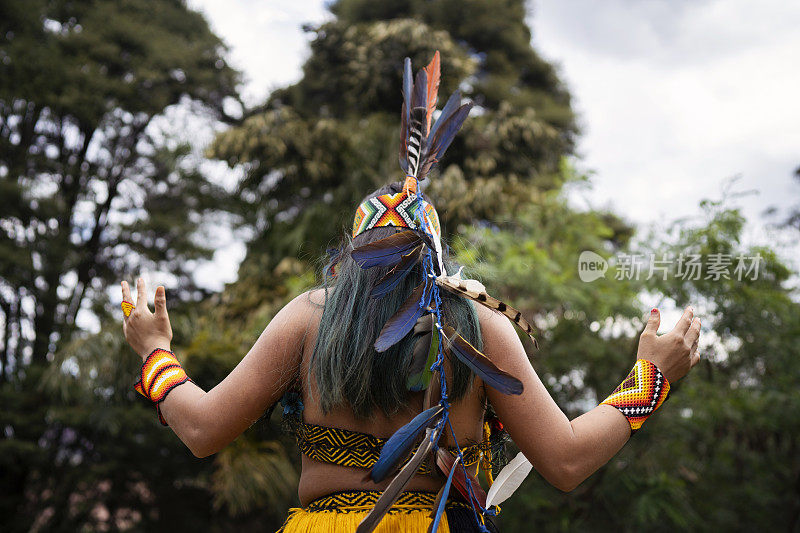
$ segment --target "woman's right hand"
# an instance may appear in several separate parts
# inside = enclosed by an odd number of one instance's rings
[[[697,351],[700,333],[700,319],[694,317],[693,309],[690,305],[685,310],[675,327],[668,333],[658,336],[657,332],[660,322],[660,314],[657,308],[652,309],[646,326],[640,337],[637,354],[637,359],[646,359],[655,364],[671,384],[687,374],[692,367],[698,363],[700,357]]]

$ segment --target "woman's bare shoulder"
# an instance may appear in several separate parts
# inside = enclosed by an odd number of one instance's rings
[[[298,313],[305,314],[320,313],[324,307],[326,295],[326,289],[322,288],[308,290],[302,293],[291,300],[283,309]]]

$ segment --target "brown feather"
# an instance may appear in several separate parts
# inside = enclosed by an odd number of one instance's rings
[[[435,519],[436,514],[442,499],[444,496],[444,489],[446,484],[443,485],[438,492],[430,515],[430,519]],[[460,461],[461,457],[456,457],[454,462],[452,468],[456,468]],[[432,533],[433,521],[429,524],[428,533]]]
[[[484,290],[479,291],[470,289],[466,282],[472,280],[463,280],[449,276],[441,276],[436,279],[437,284],[441,287],[453,293],[458,294],[471,299],[491,309],[499,311],[513,322],[529,336],[533,342],[535,347],[538,349],[538,342],[533,335],[533,329],[529,322],[525,319],[519,311],[498,299],[491,296]]]
[[[397,500],[405,487],[415,474],[423,461],[431,451],[437,439],[443,425],[437,430],[431,428],[427,429],[424,439],[412,457],[385,489],[373,508],[361,522],[356,530],[356,533],[368,533],[373,531],[378,525],[383,517]]]
[[[452,328],[446,324],[443,328],[446,350],[466,364],[488,385],[505,394],[521,394],[524,387],[519,379],[498,367],[485,355],[475,348]]]
[[[455,473],[452,482],[453,486],[466,501],[478,510],[478,506],[485,507],[486,501],[486,493],[477,480],[466,468],[460,468],[457,459],[453,457],[450,453],[439,447],[436,456],[436,463],[443,475],[447,476],[453,468],[458,468]],[[472,495],[467,487],[467,479],[472,490]]]
[[[438,49],[434,55],[433,59],[425,69],[427,76],[427,107],[425,135],[427,135],[430,130],[431,121],[433,112],[435,110],[438,96],[438,91],[440,80],[440,57]]]

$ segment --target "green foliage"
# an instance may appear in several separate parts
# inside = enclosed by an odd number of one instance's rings
[[[797,392],[800,321],[800,307],[787,282],[791,273],[770,248],[741,245],[744,218],[726,202],[704,201],[702,221],[676,223],[664,237],[648,236],[637,252],[664,257],[697,254],[702,258],[699,279],[684,280],[676,269],[664,279],[654,277],[634,289],[674,299],[678,305],[695,304],[703,321],[704,343],[701,348],[703,360],[694,372],[674,386],[670,400],[610,463],[571,493],[561,494],[539,477],[526,481],[523,496],[513,498],[503,509],[503,525],[510,530],[570,531],[583,529],[636,531],[646,530],[784,530],[796,527],[800,509],[795,492],[800,469],[798,446],[800,405]],[[611,268],[604,279],[593,282],[582,291],[569,292],[569,277],[553,280],[559,288],[558,300],[582,304],[585,297],[592,298],[587,307],[569,317],[567,312],[544,334],[546,355],[533,361],[561,406],[575,414],[592,405],[617,384],[622,370],[632,359],[637,341],[630,332],[616,338],[612,321],[600,317],[616,314],[620,324],[642,325],[633,308],[625,312],[626,281],[615,280]],[[733,275],[737,256],[751,257],[759,254],[763,258],[757,278]],[[734,257],[730,279],[717,279],[706,267],[714,262],[713,253]],[[501,279],[508,279],[515,260],[499,259]],[[616,313],[609,307],[616,292],[622,299]],[[594,335],[591,320],[599,320],[603,327]],[[532,293],[537,293],[535,275],[530,272]],[[547,301],[544,308],[556,310],[560,305]],[[597,316],[590,310],[599,305]],[[546,257],[558,257],[550,250]]]
[[[182,289],[170,297],[175,350],[194,381],[208,391],[230,372],[282,305],[314,284],[318,256],[350,226],[355,205],[372,190],[401,178],[397,159],[402,59],[408,54],[419,68],[439,49],[443,59],[443,99],[458,86],[477,106],[425,191],[436,203],[457,260],[498,295],[531,317],[543,347],[537,352],[525,341],[535,368],[561,407],[572,417],[584,412],[615,386],[633,362],[642,312],[660,298],[697,305],[704,322],[703,362],[615,459],[570,494],[562,494],[534,473],[502,510],[501,525],[507,531],[791,530],[800,524],[798,443],[800,398],[797,394],[800,317],[792,273],[771,248],[743,245],[744,217],[727,202],[704,202],[702,221],[674,223],[666,234],[634,235],[634,229],[614,212],[578,210],[567,201],[570,191],[588,180],[568,164],[577,130],[568,92],[552,67],[531,48],[524,0],[337,0],[329,6],[336,18],[316,28],[302,81],[280,90],[215,140],[207,154],[245,171],[233,198],[198,172],[195,159],[178,140],[156,138],[149,124],[168,107],[187,98],[224,121],[224,98],[234,98],[238,75],[225,64],[222,45],[203,19],[178,0],[75,1],[0,2],[0,312],[4,322],[0,422],[1,511],[5,531],[97,529],[251,531],[278,528],[295,496],[299,459],[292,442],[267,415],[216,457],[198,461],[156,418],[152,407],[131,389],[139,361],[125,345],[106,298],[109,282],[148,266],[174,273]],[[235,283],[199,302],[190,280],[191,259],[209,253],[197,233],[214,210],[235,211],[255,232]],[[694,279],[616,280],[615,256],[621,253],[761,255],[764,259],[758,279]],[[605,277],[586,284],[577,276],[578,255],[591,250],[612,262]],[[92,309],[103,325],[98,336],[81,335],[73,319],[79,309]]]

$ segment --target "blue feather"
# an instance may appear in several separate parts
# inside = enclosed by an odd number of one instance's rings
[[[404,110],[406,122],[410,124],[411,102],[411,95],[413,88],[413,79],[411,59],[406,56],[404,64],[403,89],[403,94],[405,106]]]
[[[419,414],[407,424],[396,431],[383,446],[378,460],[367,475],[377,484],[396,471],[401,462],[405,460],[412,449],[417,442],[420,435],[425,429],[432,426],[444,409],[439,405],[435,405]]]
[[[430,300],[432,291],[425,292],[426,284],[424,280],[412,293],[400,308],[384,325],[374,344],[376,351],[380,353],[384,352],[403,338],[412,330],[416,322],[425,312]]]
[[[429,244],[429,239],[418,232],[410,230],[405,230],[376,241],[355,248],[351,253],[352,259],[363,268],[370,268],[376,266],[392,266],[398,263],[407,254],[422,243]]]
[[[433,139],[438,129],[460,105],[461,99],[461,93],[457,89],[451,96],[446,103],[438,118],[432,126],[428,136],[429,141]]]
[[[427,74],[424,69],[420,69],[418,72],[414,83],[413,92],[410,110],[413,114],[414,109],[419,108],[423,108],[427,114]]]
[[[454,475],[457,469],[456,467],[460,459],[457,457],[447,477],[446,482],[442,488],[437,501],[438,504],[435,509],[435,514],[433,517],[433,522],[429,530],[432,532],[436,532],[442,515],[444,513],[447,500],[452,483]]]
[[[504,394],[520,395],[523,390],[523,384],[519,379],[500,369],[487,357],[476,349],[468,342],[459,335],[449,326],[444,326],[443,331],[446,341],[446,345],[450,352],[472,369],[486,384]]]
[[[371,291],[370,296],[377,299],[381,298],[394,289],[408,274],[415,267],[419,261],[424,247],[420,245],[408,254],[403,256],[402,260],[390,271],[386,275],[382,277]]]
[[[426,152],[424,153],[419,173],[420,176],[425,176],[436,163],[441,159],[468,115],[473,104],[471,102],[461,106],[458,110],[453,113],[437,131],[435,135],[426,146]]]

